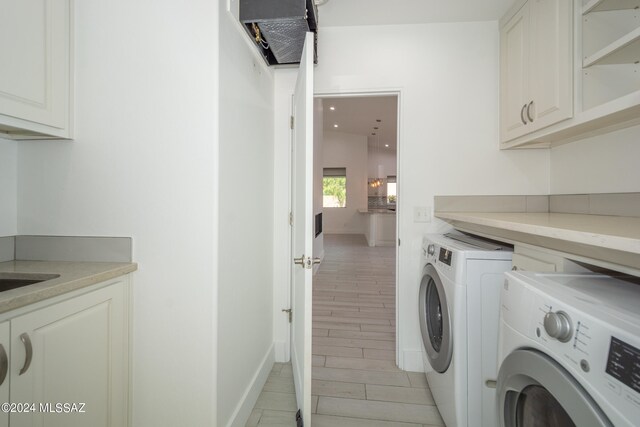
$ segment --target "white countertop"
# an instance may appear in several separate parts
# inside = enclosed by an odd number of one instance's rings
[[[397,211],[394,211],[386,209],[359,209],[358,212],[364,214],[376,214],[391,215],[395,215]]]
[[[0,273],[53,274],[60,275],[57,278],[6,291],[0,293],[0,313],[2,313],[40,301],[117,277],[137,270],[137,263],[91,262],[64,262],[42,261],[9,261],[0,263]]]
[[[473,212],[436,212],[435,216],[448,222],[465,223],[506,230],[599,247],[637,254],[640,254],[640,218],[629,217],[555,213],[495,213]]]

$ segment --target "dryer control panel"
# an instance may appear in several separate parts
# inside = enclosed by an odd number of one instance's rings
[[[451,266],[452,260],[452,251],[441,246],[439,250],[438,261],[448,266]]]
[[[639,393],[640,393],[640,349],[612,336],[605,372],[612,377]]]

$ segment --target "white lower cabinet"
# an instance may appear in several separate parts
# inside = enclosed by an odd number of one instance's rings
[[[106,427],[119,427],[128,425],[128,311],[127,307],[128,277],[110,282],[102,288],[14,317],[0,325],[0,342],[7,348],[9,373],[0,389],[5,402],[8,393],[11,405],[17,406],[8,415],[3,412],[0,426],[20,427],[24,426],[69,427],[79,426]],[[21,411],[18,405],[26,405],[32,405],[28,412]]]

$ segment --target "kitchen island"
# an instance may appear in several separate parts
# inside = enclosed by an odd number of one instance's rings
[[[368,218],[366,222],[367,224],[365,228],[365,237],[369,246],[394,246],[396,241],[396,211],[391,209],[360,209],[359,213],[367,216]]]

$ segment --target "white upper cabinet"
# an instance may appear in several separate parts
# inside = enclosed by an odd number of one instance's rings
[[[502,140],[508,140],[524,134],[529,130],[525,116],[526,112],[526,107],[529,101],[529,94],[530,48],[530,6],[527,2],[501,31],[501,128]]]
[[[546,147],[571,142],[640,124],[640,6],[640,0],[520,0],[501,21],[501,148]]]
[[[573,111],[573,9],[571,0],[528,0],[501,28],[501,142],[506,142],[572,117]]]
[[[0,8],[2,19],[0,27],[0,137],[20,139],[59,138],[72,138],[72,16],[73,0],[0,0]]]

